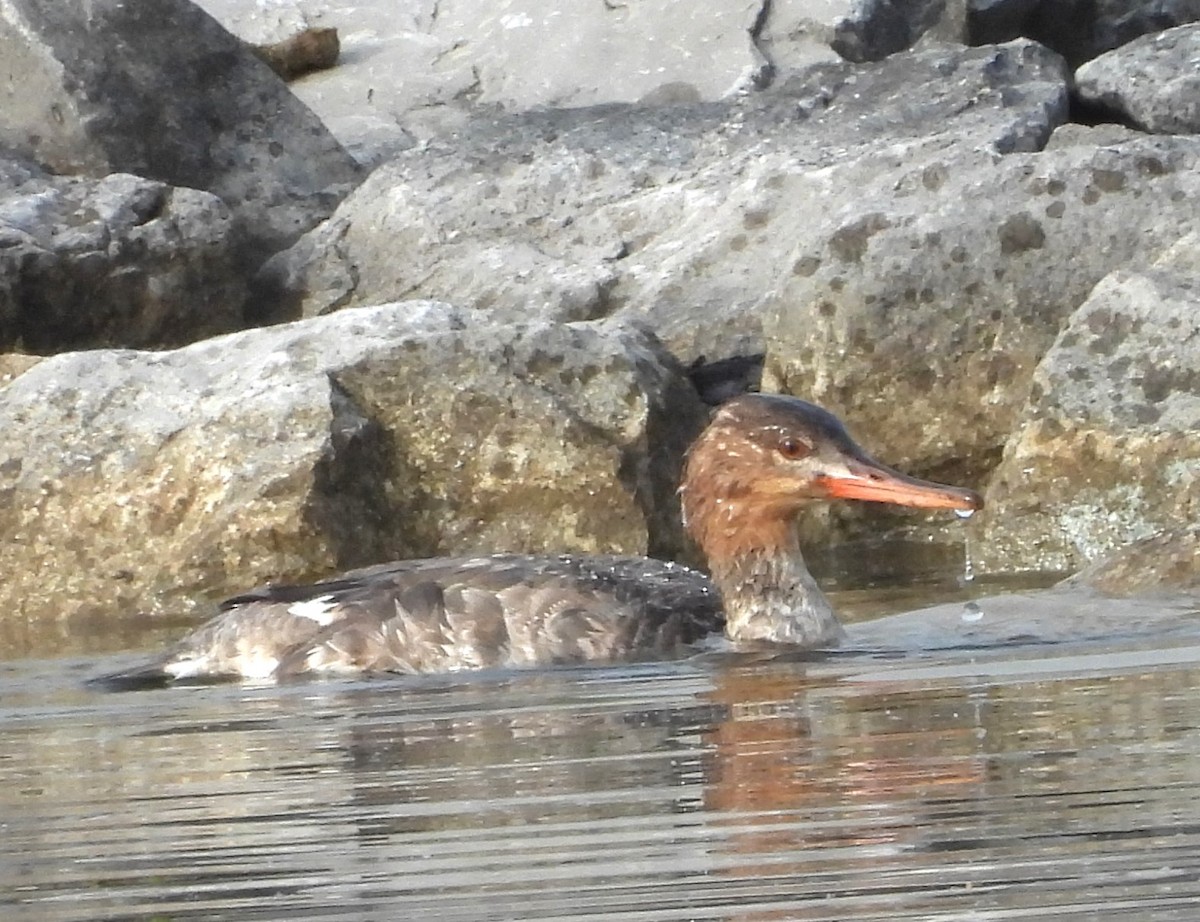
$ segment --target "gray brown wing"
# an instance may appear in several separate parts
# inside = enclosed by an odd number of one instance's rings
[[[343,617],[280,663],[280,674],[320,671],[394,671],[416,673],[495,667],[615,661],[666,656],[720,626],[719,606],[704,577],[686,569],[637,558],[494,557],[407,562],[401,571],[372,571],[373,580],[388,579],[390,591],[342,595]]]
[[[296,649],[312,642],[326,627],[319,619],[289,610],[289,606],[269,603],[251,603],[222,613],[184,637],[153,664],[167,677],[174,679],[241,678],[268,678],[276,675],[279,664]]]
[[[685,568],[641,558],[544,557],[498,556],[407,561],[367,568],[307,586],[266,587],[229,600],[221,614],[186,638],[160,662],[164,673],[175,678],[222,676],[262,677],[317,672],[391,671],[417,673],[505,666],[613,661],[666,656],[722,625],[716,594],[703,576]]]

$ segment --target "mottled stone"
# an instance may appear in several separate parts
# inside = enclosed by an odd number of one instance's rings
[[[839,259],[854,270],[879,237],[898,231],[870,217],[892,211],[896,180],[922,169],[927,183],[951,151],[980,151],[970,166],[987,174],[993,151],[1036,150],[1066,114],[1066,74],[1059,58],[1028,42],[994,49],[935,48],[892,56],[880,64],[829,66],[750,99],[664,108],[612,106],[477,121],[455,138],[406,152],[382,167],[326,223],[270,262],[260,280],[270,302],[282,297],[283,317],[320,314],[340,307],[411,295],[449,299],[501,319],[539,316],[561,320],[614,316],[645,321],[686,361],[762,352],[763,311],[793,268],[827,279]],[[840,246],[822,272],[804,261],[819,254],[830,218],[861,211],[835,228]],[[1028,227],[1014,237],[1022,247],[1033,246],[1037,233]]]
[[[442,553],[553,550],[679,553],[682,541],[674,490],[683,448],[702,424],[704,411],[684,375],[649,335],[621,326],[471,323],[447,305],[405,302],[224,336],[171,352],[95,351],[46,358],[0,389],[0,569],[0,611],[7,617],[64,617],[89,611],[181,612],[268,580],[300,581],[380,560]]]
[[[214,195],[118,173],[97,180],[50,176],[19,162],[0,160],[0,349],[20,349],[45,354],[73,349],[108,346],[155,347],[178,345],[241,327],[248,290],[237,267],[238,242],[228,208]]]
[[[1029,398],[988,489],[979,556],[984,567],[1070,569],[1200,518],[1200,318],[1195,307],[1200,294],[1200,241],[1195,234],[1178,243],[1153,267],[1115,271],[1103,279],[1074,314],[1040,362],[1032,379]]]
[[[1143,133],[1122,125],[1103,123],[1092,126],[1075,123],[1067,123],[1055,129],[1044,149],[1053,150],[1074,146],[1091,147],[1109,146],[1125,143],[1140,138]]]
[[[62,3],[57,0],[11,0],[0,6],[0,144],[57,172],[97,177],[118,171],[214,193],[231,209],[241,240],[240,256],[251,267],[322,220],[361,178],[356,163],[262,61],[204,12],[186,0],[93,0],[87,3]]]
[[[1189,24],[1139,38],[1085,64],[1076,71],[1077,92],[1082,100],[1096,111],[1145,131],[1169,134],[1200,133],[1200,24]]]
[[[1193,226],[1200,187],[1200,139],[1139,137],[1115,146],[1071,145],[1036,154],[994,155],[976,151],[947,151],[903,161],[846,164],[830,170],[810,192],[809,225],[797,239],[792,263],[820,261],[799,273],[790,269],[772,281],[774,311],[769,322],[765,386],[803,395],[841,414],[853,429],[888,447],[889,459],[919,473],[983,485],[1026,407],[1037,366],[1071,316],[1101,279],[1123,266],[1148,262]],[[873,233],[863,238],[857,262],[845,263],[845,233],[869,220]],[[996,521],[1008,519],[1017,495],[992,494]],[[1114,380],[1113,386],[1132,396],[1130,389]]]

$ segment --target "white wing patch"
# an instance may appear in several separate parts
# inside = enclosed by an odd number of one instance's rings
[[[202,655],[191,658],[178,660],[164,664],[163,672],[174,679],[193,678],[208,675],[211,667],[209,657]]]
[[[297,602],[288,607],[288,613],[297,617],[307,618],[322,626],[327,626],[335,620],[338,607],[332,594]]]

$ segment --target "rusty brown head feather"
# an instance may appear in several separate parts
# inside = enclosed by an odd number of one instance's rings
[[[835,415],[800,399],[779,395],[749,394],[724,404],[688,453],[681,489],[685,525],[706,555],[715,574],[746,553],[784,554],[795,547],[793,516],[808,501],[827,499],[859,499],[920,508],[971,511],[982,508],[982,497],[972,491],[908,477],[871,459],[851,438]]]

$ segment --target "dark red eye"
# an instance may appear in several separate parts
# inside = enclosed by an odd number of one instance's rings
[[[795,460],[804,457],[810,453],[810,447],[804,442],[794,437],[786,436],[781,438],[778,444],[778,451],[781,456],[790,460]]]

